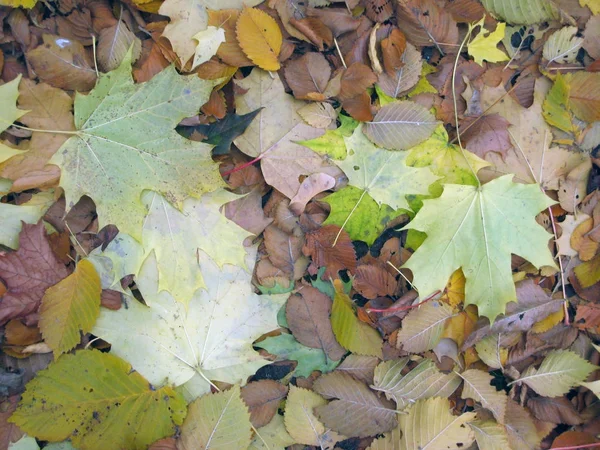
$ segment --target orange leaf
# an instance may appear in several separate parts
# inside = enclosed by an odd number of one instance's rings
[[[283,40],[281,32],[275,20],[263,11],[253,8],[245,8],[239,16],[236,26],[236,35],[241,48],[251,61],[264,70],[275,71],[281,67],[278,58],[281,48]]]

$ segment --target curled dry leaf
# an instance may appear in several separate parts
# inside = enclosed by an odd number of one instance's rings
[[[325,278],[337,278],[340,270],[347,269],[350,273],[354,273],[356,269],[356,255],[351,241],[348,235],[345,231],[334,225],[326,225],[315,231],[310,232],[306,234],[306,242],[302,249],[303,253],[312,258],[314,264],[318,267],[326,267]]]
[[[395,98],[399,97],[417,84],[421,75],[422,67],[423,63],[420,52],[411,44],[407,42],[406,47],[399,59],[400,64],[390,62],[390,56],[386,57],[389,53],[384,52],[384,62],[387,71],[379,75],[378,86],[389,96]],[[385,41],[382,41],[382,49],[383,51]],[[393,49],[398,47],[391,46]]]

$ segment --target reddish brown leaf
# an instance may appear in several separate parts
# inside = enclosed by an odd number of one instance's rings
[[[581,445],[585,445],[592,444],[598,442],[599,446],[585,447],[588,450],[600,450],[600,442],[591,434],[579,431],[567,431],[556,438],[552,443],[551,449],[556,448],[570,448],[577,449],[577,446]]]
[[[365,13],[368,18],[375,22],[381,23],[386,21],[393,15],[394,11],[394,5],[392,0],[364,0],[363,3],[365,7]]]
[[[359,63],[354,63],[343,72],[341,80],[341,89],[338,98],[342,101],[348,100],[362,94],[377,81],[377,75],[366,65]]]
[[[302,286],[296,293],[291,295],[286,304],[286,317],[288,322],[289,328],[294,336],[299,342],[308,347],[322,349],[330,360],[338,361],[346,352],[345,349],[339,345],[334,335],[329,317],[331,312],[332,302],[330,298],[315,288],[308,286]]]
[[[20,396],[17,395],[6,398],[0,402],[0,448],[7,449],[10,443],[17,442],[24,434],[15,424],[7,422],[9,418],[16,409]]]
[[[137,61],[133,69],[133,75],[136,82],[140,83],[148,81],[170,64],[168,60],[164,56],[159,46],[151,40],[147,40],[142,42],[142,53],[140,57]]]
[[[36,311],[38,307],[46,289],[66,277],[69,273],[65,266],[61,264],[53,253],[49,244],[42,221],[35,225],[24,224],[19,237],[19,249],[0,258],[0,276],[6,285],[8,291],[0,301],[0,324],[4,324],[8,319],[23,317]]]
[[[381,48],[385,70],[390,74],[394,75],[397,69],[398,69],[404,65],[402,58],[406,48],[406,37],[399,29],[393,29],[391,32],[389,37],[382,40],[381,43]]]
[[[286,66],[284,72],[286,80],[293,92],[296,98],[300,99],[325,100],[323,93],[327,87],[327,83],[331,75],[331,67],[323,55],[315,52],[304,54],[301,58],[289,62]],[[320,96],[315,94],[321,94]]]
[[[302,249],[304,254],[311,257],[315,265],[319,267],[327,267],[323,278],[337,278],[339,270],[347,269],[353,274],[356,268],[356,256],[352,242],[347,232],[341,229],[335,225],[327,225],[317,230],[306,234],[306,242]]]
[[[26,54],[27,59],[41,80],[55,87],[83,92],[91,90],[94,86],[96,81],[96,73],[83,46],[78,41],[50,35],[44,35],[44,43]]]
[[[454,51],[453,45],[458,43],[458,30],[457,25],[449,11],[440,7],[435,0],[399,0],[397,12],[399,28],[404,32],[409,42],[419,47],[436,45],[445,53]]]
[[[356,276],[353,283],[353,287],[363,296],[368,299],[373,299],[379,296],[390,296],[394,294],[398,284],[394,276],[381,267],[374,265],[362,265],[357,268],[356,272]]]
[[[108,289],[103,289],[101,295],[101,306],[113,310],[118,310],[122,306],[122,302],[121,293],[117,291]]]
[[[461,23],[478,22],[486,13],[483,5],[476,0],[453,0],[445,3],[445,9],[450,12],[455,21]],[[487,14],[486,19],[494,22],[494,20]]]
[[[346,100],[342,102],[342,106],[345,111],[353,118],[358,121],[365,122],[372,121],[374,117],[372,112],[371,105],[371,99],[369,94],[365,91],[362,93],[355,97]]]
[[[273,380],[264,379],[254,382],[248,384],[241,389],[241,396],[248,407],[250,414],[250,419],[252,424],[255,428],[259,428],[268,424],[277,412],[279,405],[286,395],[288,390],[287,387]]]
[[[575,326],[580,329],[596,328],[600,327],[600,306],[593,303],[587,304],[581,304],[577,306],[577,310],[574,322]]]
[[[264,243],[270,259],[274,266],[280,269],[286,274],[294,279],[298,279],[302,277],[304,268],[307,267],[303,263],[302,249],[304,244],[304,239],[303,235],[297,236],[286,233],[273,225],[269,225],[265,230],[264,235]]]
[[[6,324],[5,329],[5,338],[8,345],[24,346],[36,343],[41,341],[42,337],[37,326],[28,326],[18,319],[13,319]]]
[[[265,216],[262,206],[262,202],[261,187],[257,187],[245,196],[228,203],[224,207],[223,211],[226,217],[248,231],[259,236],[264,230],[273,220]]]
[[[513,147],[510,136],[508,132],[508,127],[512,124],[498,114],[494,114],[481,116],[480,118],[474,117],[466,117],[460,125],[465,131],[461,133],[462,140],[468,150],[476,154],[482,158],[489,152],[496,152],[505,157],[508,150]]]
[[[201,111],[208,116],[212,116],[218,119],[223,119],[227,112],[227,107],[224,96],[223,91],[213,90],[209,99],[207,103],[202,106]]]
[[[324,44],[330,47],[333,45],[333,35],[331,30],[319,19],[315,17],[309,17],[298,20],[294,18],[290,19],[290,23],[307,37],[320,51],[324,51]]]

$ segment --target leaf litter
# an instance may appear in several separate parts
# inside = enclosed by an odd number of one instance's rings
[[[232,0],[60,0],[51,2],[0,0],[3,38],[0,44],[1,141],[0,146],[0,442],[11,448],[238,449],[333,448],[362,450],[436,448],[504,449],[593,448],[598,441],[600,298],[600,84],[597,22],[600,10],[595,3],[455,0],[250,1]]]

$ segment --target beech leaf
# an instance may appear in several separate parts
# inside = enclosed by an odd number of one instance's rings
[[[413,272],[415,285],[422,296],[430,295],[437,290],[443,290],[451,274],[460,267],[466,278],[465,305],[474,304],[478,306],[479,315],[489,317],[492,323],[498,315],[505,312],[506,304],[517,299],[511,272],[511,252],[527,259],[537,267],[547,266],[556,267],[547,245],[550,236],[535,220],[535,214],[554,203],[534,185],[515,184],[511,181],[512,174],[495,179],[479,188],[471,186],[445,185],[443,195],[437,199],[424,201],[424,205],[415,218],[405,227],[427,233],[428,237],[404,266]],[[511,210],[511,218],[508,222],[505,212]]]
[[[468,424],[475,434],[475,439],[479,447],[479,448],[493,450],[503,450],[510,448],[506,432],[503,426],[493,421],[473,421]]]
[[[239,15],[236,25],[236,33],[239,44],[242,49],[251,61],[264,70],[275,71],[281,67],[278,58],[282,46],[283,38],[279,27],[273,18],[263,11],[253,8],[246,7]]]
[[[566,26],[553,33],[546,41],[543,48],[543,57],[548,61],[548,65],[553,62],[559,64],[574,63],[578,52],[583,43],[584,38],[575,36],[578,31],[577,27],[573,26]]]
[[[397,337],[396,346],[412,353],[421,353],[434,348],[438,343],[442,335],[445,323],[448,319],[454,315],[453,309],[446,303],[429,302],[424,304],[417,309],[411,310],[403,322],[403,326]]]
[[[413,404],[418,400],[436,397],[449,397],[457,389],[461,382],[461,378],[454,372],[444,374],[437,368],[434,362],[428,359],[424,359],[408,373],[404,375],[402,373],[409,361],[409,357],[396,360],[391,360],[380,363],[375,370],[374,383],[371,387],[376,390],[384,393],[388,399],[396,401],[397,410],[402,410]]]
[[[250,445],[252,434],[252,426],[250,422],[250,413],[240,394],[240,388],[237,384],[225,391],[209,394],[197,399],[189,405],[187,416],[181,428],[181,434],[177,447],[183,450],[193,450],[224,449],[231,448],[246,449]]]
[[[77,264],[75,271],[67,277],[45,291],[39,311],[40,316],[39,327],[45,341],[54,352],[55,358],[71,349],[80,342],[80,330],[84,333],[88,333],[92,328],[100,312],[101,288],[100,279],[93,264],[85,259]]]
[[[396,412],[392,405],[386,401],[378,398],[374,392],[369,389],[367,385],[342,372],[335,371],[329,374],[323,375],[314,382],[314,391],[327,399],[334,399],[327,404],[315,407],[315,411],[326,426],[344,435],[351,437],[366,437],[390,431],[396,426]]]
[[[254,427],[259,428],[268,425],[276,414],[280,404],[286,397],[288,390],[286,386],[273,380],[263,379],[249,383],[241,389],[241,396],[250,413],[250,421]]]
[[[192,70],[201,64],[207,61],[216,54],[219,47],[225,40],[225,29],[212,26],[208,26],[206,29],[198,32],[192,38],[199,42],[196,48],[192,65]]]
[[[459,416],[452,416],[450,402],[445,398],[437,397],[432,399],[419,400],[408,410],[408,414],[399,415],[399,427],[402,431],[402,436],[400,441],[402,450],[417,450],[421,449],[436,450],[443,450],[467,448],[474,440],[474,432],[465,424],[474,420],[476,414],[470,411]]]
[[[292,438],[298,443],[308,445],[315,445],[325,449],[333,448],[335,443],[345,438],[332,431],[327,429],[314,413],[313,409],[320,406],[326,405],[326,400],[318,394],[307,389],[297,387],[292,385],[287,398],[284,417],[286,428]]]
[[[573,387],[586,380],[589,374],[598,368],[598,367],[583,359],[574,352],[566,350],[553,350],[544,359],[537,370],[533,365],[528,367],[526,371],[522,373],[520,378],[514,382],[525,383],[539,394],[546,397],[557,397],[565,394]]]
[[[552,19],[559,19],[559,13],[558,9],[553,2],[546,0],[541,0],[534,2],[527,0],[482,0],[483,5],[487,11],[496,17],[502,19],[506,22],[513,24],[533,24]]]
[[[438,123],[430,112],[422,106],[416,103],[409,101],[398,101],[383,106],[377,113],[372,121],[366,122],[364,129],[365,135],[374,143],[381,147],[393,150],[406,150],[426,140],[433,132],[437,128]]]
[[[503,423],[505,418],[507,403],[507,397],[504,391],[497,391],[495,386],[490,383],[493,377],[486,372],[476,369],[471,369],[459,374],[464,382],[462,393],[461,395],[463,399],[470,398],[481,403],[483,407],[491,411],[498,422]]]
[[[170,387],[155,388],[126,362],[115,356],[94,350],[81,350],[73,354],[65,354],[48,368],[42,371],[28,384],[19,406],[10,419],[27,433],[40,439],[56,442],[70,438],[74,445],[81,449],[114,448],[145,449],[156,440],[172,435],[176,430],[176,426],[181,425],[186,414],[186,405],[184,399]],[[110,425],[110,434],[97,423]]]

